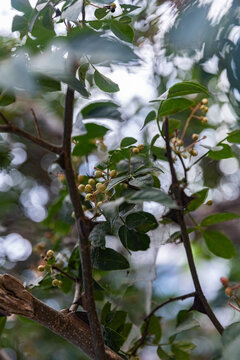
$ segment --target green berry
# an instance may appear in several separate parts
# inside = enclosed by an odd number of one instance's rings
[[[80,184],[78,187],[78,189],[80,192],[84,192],[85,188],[85,185],[84,184]]]
[[[116,170],[112,170],[111,172],[110,170],[110,177],[112,178],[116,177],[117,173],[117,171]]]
[[[55,279],[53,280],[52,281],[52,286],[56,287],[57,285],[58,287],[59,280]]]
[[[38,267],[38,271],[43,272],[45,270],[45,266],[43,265],[39,265]]]
[[[85,198],[86,201],[91,201],[93,196],[91,193],[88,193]]]
[[[101,193],[104,193],[106,189],[106,185],[101,183],[97,183],[96,186],[97,191]]]
[[[91,185],[89,184],[87,184],[84,189],[85,192],[88,193],[92,191],[93,189]]]
[[[92,178],[91,177],[88,181],[88,185],[89,184],[92,186],[96,185],[95,184],[95,180]]]
[[[138,154],[140,152],[139,148],[136,147],[132,149],[132,153],[134,154]]]
[[[97,170],[94,175],[95,178],[99,178],[102,177],[102,172],[99,170]]]
[[[84,182],[84,176],[80,174],[78,176],[78,181],[80,184],[83,180]]]
[[[54,255],[54,251],[52,250],[48,250],[46,255],[49,259],[53,257]]]

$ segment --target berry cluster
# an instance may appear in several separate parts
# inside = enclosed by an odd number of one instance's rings
[[[225,294],[229,297],[228,304],[230,306],[236,310],[240,312],[240,300],[238,296],[238,293],[240,288],[240,284],[232,285],[229,283],[229,279],[225,277],[221,277],[220,280],[222,284],[225,288]],[[237,306],[231,303],[231,300],[234,300],[237,305]]]
[[[43,260],[45,263],[45,265],[42,264],[38,266],[38,270],[39,272],[43,272],[46,270],[50,271],[50,272],[52,275],[53,280],[52,281],[52,286],[61,288],[63,284],[61,280],[57,279],[56,275],[57,274],[53,273],[55,261],[54,251],[50,249],[46,253],[44,257],[44,255],[42,256]]]

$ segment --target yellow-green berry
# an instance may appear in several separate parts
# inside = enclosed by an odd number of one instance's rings
[[[212,200],[208,200],[206,204],[206,205],[210,206],[214,203],[213,202]]]
[[[80,183],[84,180],[84,176],[80,174],[78,176],[78,182]]]
[[[183,140],[179,139],[177,139],[177,142],[176,142],[178,146],[182,146],[183,144]]]
[[[96,185],[95,184],[95,180],[92,178],[91,177],[88,181],[88,185],[89,184],[92,186]]]
[[[110,177],[112,178],[116,177],[117,173],[117,171],[115,170],[111,170],[110,173]]]
[[[143,144],[139,144],[138,147],[139,151],[142,151],[144,149],[144,145]]]
[[[88,201],[92,200],[93,195],[90,193],[88,193],[85,198],[86,201]]]
[[[191,156],[197,156],[198,154],[196,150],[195,149],[191,149],[189,152]]]
[[[97,203],[97,207],[101,206],[103,203],[104,202],[100,201]]]
[[[208,118],[206,117],[201,117],[201,121],[204,125],[205,124],[208,122]]]
[[[61,288],[63,284],[61,280],[58,280],[58,285],[56,285],[60,288]]]
[[[187,154],[182,154],[182,157],[185,159],[187,159]]]
[[[45,266],[43,265],[39,265],[38,267],[38,271],[43,272],[45,270]]]
[[[195,133],[192,135],[192,140],[195,141],[197,141],[199,139],[199,135]]]
[[[54,286],[54,287],[58,286],[59,282],[59,280],[55,279],[53,279],[52,282],[52,286]]]
[[[106,185],[101,183],[97,183],[96,186],[97,191],[102,193],[105,192],[106,189]]]
[[[207,105],[208,103],[208,99],[207,98],[203,98],[201,102],[203,105]]]
[[[208,107],[204,105],[202,105],[201,104],[200,109],[206,113],[208,112]]]
[[[84,212],[88,209],[87,208],[85,205],[82,205],[82,209]]]
[[[54,251],[52,250],[48,250],[46,255],[48,258],[52,258],[54,255]]]
[[[134,154],[138,154],[140,150],[136,147],[132,149],[132,153]]]
[[[88,193],[92,191],[93,189],[91,185],[89,184],[87,184],[84,189],[85,192]]]
[[[102,171],[98,170],[97,170],[94,175],[96,177],[94,178],[98,178],[102,177]]]
[[[80,184],[78,187],[78,189],[80,192],[84,192],[85,188],[85,185],[84,184]]]

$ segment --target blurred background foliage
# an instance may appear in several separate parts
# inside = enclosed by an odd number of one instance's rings
[[[151,141],[155,128],[152,124],[140,131],[149,110],[156,110],[155,103],[149,103],[177,81],[192,80],[205,85],[212,95],[209,101],[208,124],[192,121],[188,129],[190,144],[192,132],[208,137],[198,147],[199,158],[206,150],[201,145],[215,146],[228,132],[239,128],[240,76],[239,56],[240,48],[240,21],[239,4],[237,0],[135,1],[120,1],[121,5],[137,6],[130,17],[135,33],[132,46],[125,45],[132,39],[131,31],[125,34],[120,44],[108,43],[108,38],[101,38],[91,31],[99,26],[101,21],[95,18],[92,10],[87,7],[86,20],[90,19],[89,30],[76,39],[59,37],[65,30],[62,19],[58,17],[55,26],[53,20],[56,11],[49,7],[44,8],[31,25],[33,30],[31,35],[27,35],[32,16],[29,8],[15,7],[18,12],[13,22],[13,34],[0,38],[0,106],[8,120],[30,132],[37,134],[33,116],[37,117],[42,137],[60,145],[63,119],[65,86],[60,81],[73,85],[70,70],[66,67],[63,79],[63,55],[69,50],[76,56],[84,50],[92,55],[91,61],[99,70],[119,84],[120,92],[108,94],[101,92],[94,84],[93,68],[85,75],[84,65],[80,74],[84,79],[87,89],[91,94],[90,101],[97,100],[112,101],[119,106],[117,116],[123,121],[101,120],[100,124],[107,125],[111,130],[88,158],[83,160],[75,159],[75,165],[83,175],[92,175],[94,165],[105,157],[105,146],[111,149],[119,146],[120,139],[130,133],[140,141],[146,143]],[[0,173],[0,260],[1,272],[9,272],[18,276],[30,286],[39,283],[42,274],[37,271],[37,266],[41,264],[39,253],[39,242],[44,248],[58,251],[58,260],[67,264],[73,250],[76,239],[71,205],[64,193],[64,185],[59,175],[61,171],[55,156],[15,135],[0,134]],[[117,271],[110,274],[98,271],[93,275],[100,281],[96,286],[97,303],[101,309],[104,296],[102,289],[108,290],[107,299],[113,302],[115,306],[128,311],[130,319],[134,324],[133,337],[139,332],[140,319],[149,312],[151,300],[159,303],[170,297],[183,294],[193,289],[182,245],[167,243],[174,229],[169,225],[162,225],[161,234],[152,233],[152,246],[147,252],[134,254],[131,261],[134,270],[126,284],[126,272]],[[210,213],[221,211],[239,212],[239,145],[234,145],[233,150],[237,157],[218,161],[205,159],[189,172],[189,192],[194,192],[209,186],[208,200],[213,200],[212,207],[205,205],[194,214],[197,222]],[[11,316],[2,332],[0,345],[8,354],[10,359],[86,359],[75,348],[38,325],[24,319]],[[192,240],[193,248],[203,287],[221,322],[225,325],[238,320],[238,314],[229,308],[219,278],[223,275],[236,282],[240,280],[239,254],[231,261],[215,258],[202,244],[200,236],[196,235]],[[179,340],[187,338],[197,346],[190,359],[222,359],[222,343],[206,317],[194,314],[201,326],[179,335]],[[66,308],[71,302],[73,289],[70,281],[66,279],[62,290],[52,288],[49,279],[44,279],[41,287],[36,287],[32,290],[34,295],[56,309]],[[174,333],[178,311],[191,307],[191,299],[181,303],[172,303],[158,313],[162,316],[162,344]],[[76,132],[81,128],[83,115],[80,110],[88,103],[87,96],[78,84],[74,84],[81,95],[76,92],[75,117]],[[239,222],[234,220],[220,226],[238,246]],[[155,346],[146,346],[141,354],[141,359],[158,359]],[[154,213],[159,220],[165,209],[146,204],[145,210]],[[58,52],[52,53],[49,46],[56,37],[63,44]],[[160,176],[162,189],[168,190],[170,176],[167,172]],[[157,154],[154,162],[167,168],[166,162]],[[71,272],[78,271],[79,258],[72,261]],[[109,35],[109,25],[107,21],[102,23],[102,31]],[[177,115],[177,120],[186,119],[187,111]],[[107,240],[114,248],[116,240],[112,237]],[[72,20],[74,14],[67,12],[66,19]],[[11,86],[16,86],[16,92],[8,91]],[[159,138],[156,145],[163,146]]]

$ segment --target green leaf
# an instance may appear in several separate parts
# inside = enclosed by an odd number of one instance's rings
[[[66,19],[69,21],[77,22],[78,20],[78,18],[82,10],[83,0],[79,0],[77,1],[62,12],[61,18]]]
[[[151,201],[159,203],[170,208],[177,208],[177,205],[175,201],[168,195],[160,190],[155,188],[150,189],[146,188],[148,189],[141,190],[136,192],[136,193],[129,197],[129,201],[136,203],[141,203],[145,201]]]
[[[191,195],[195,198],[188,204],[187,209],[189,211],[194,211],[198,208],[203,204],[207,197],[208,191],[210,189],[206,188],[205,188]]]
[[[103,335],[104,341],[105,344],[109,347],[116,352],[118,352],[125,340],[121,335],[114,330],[108,327],[104,327]]]
[[[217,224],[223,222],[238,218],[240,217],[239,215],[232,213],[216,213],[218,214],[213,214],[208,216],[203,219],[200,225],[203,226],[209,226]]]
[[[213,231],[207,230],[209,231],[203,231],[202,233],[208,248],[214,255],[227,259],[229,259],[235,256],[236,254],[234,246],[228,237],[223,234],[219,232]]]
[[[171,98],[161,102],[158,112],[158,117],[167,116],[180,112],[189,108],[192,106],[193,106],[194,102],[188,99],[182,98]]]
[[[42,91],[46,92],[59,91],[61,90],[61,86],[60,82],[50,77],[44,75],[40,75],[40,76],[36,78],[36,84],[40,87]]]
[[[98,147],[92,141],[92,139],[99,138],[103,137],[107,132],[109,129],[101,125],[96,124],[92,123],[85,124],[85,125],[87,132],[87,134],[76,136],[73,138],[78,142],[75,146],[72,153],[75,156],[82,156],[86,155],[90,153]]]
[[[99,20],[103,18],[107,15],[108,12],[106,8],[99,8],[97,9],[96,9],[94,13],[95,17]]]
[[[106,227],[106,222],[102,222],[96,225],[95,225],[89,236],[89,239],[93,247],[104,247],[106,242],[105,243]]]
[[[19,11],[27,14],[31,13],[32,9],[32,8],[28,0],[11,0],[11,6],[15,9]]]
[[[104,4],[110,4],[114,1],[112,0],[94,0],[95,3]]]
[[[230,158],[234,157],[232,150],[230,146],[226,144],[219,144],[217,145],[221,147],[221,150],[217,151],[210,150],[208,154],[209,157],[215,160],[218,160]]]
[[[127,147],[137,142],[137,140],[135,138],[131,137],[124,137],[126,138],[122,139],[120,146],[122,148]]]
[[[148,235],[138,232],[137,231],[128,229],[126,226],[121,226],[119,230],[119,237],[121,242],[125,248],[134,251],[143,251],[148,249],[150,244],[150,239]]]
[[[186,310],[183,310],[179,312],[177,316],[177,325],[175,334],[179,334],[180,332],[187,331],[196,327],[198,327],[200,326],[199,322],[195,319],[193,313],[190,312]]]
[[[97,247],[92,249],[92,265],[94,269],[110,271],[111,270],[117,270],[126,269],[130,267],[129,263],[125,257],[111,248],[107,248],[103,249],[99,247]]]
[[[173,118],[169,118],[169,133],[170,135],[176,130],[180,127],[181,121]]]
[[[113,93],[119,91],[119,86],[110,79],[99,72],[100,71],[95,70],[94,75],[94,79],[96,84],[101,90],[109,93]]]
[[[58,75],[52,76],[57,80],[59,80],[65,83],[71,87],[74,90],[80,93],[83,97],[88,98],[90,94],[89,93],[84,86],[83,82],[77,79],[73,76],[69,74],[63,74],[63,73]]]
[[[231,143],[235,143],[240,144],[240,130],[236,130],[230,133],[229,134],[226,140]]]
[[[129,181],[129,185],[135,186],[136,187],[140,189],[150,187],[152,188],[153,186],[153,178],[151,174],[145,174],[147,175],[140,176],[136,178],[132,179]]]
[[[28,29],[28,23],[27,19],[23,16],[15,15],[13,19],[12,26],[12,32],[19,31],[22,38],[26,33],[27,35]]]
[[[107,187],[107,191],[109,191],[117,185],[123,182],[124,182],[129,179],[130,176],[128,174],[126,175],[121,176],[111,179]]]
[[[161,148],[156,146],[152,146],[151,148],[151,152],[153,156],[160,160],[167,161],[168,161],[166,154],[166,149]]]
[[[141,130],[149,123],[156,119],[157,116],[156,111],[152,110],[154,111],[150,111],[146,117],[143,125],[141,129]]]
[[[126,4],[122,4],[120,5],[123,10],[123,14],[127,14],[132,12],[135,11],[135,10],[141,8],[138,6]]]
[[[79,78],[82,82],[84,85],[85,87],[85,84],[86,74],[89,68],[89,63],[84,63],[79,67],[78,72],[78,74]]]
[[[160,319],[154,315],[150,318],[148,329],[148,335],[154,335],[154,337],[152,343],[153,345],[157,345],[159,342],[161,338],[162,332],[160,323]],[[142,334],[146,326],[146,324],[145,322],[141,329]]]
[[[182,81],[184,82],[177,83],[170,87],[168,91],[168,98],[173,97],[182,96],[191,94],[202,93],[206,95],[209,95],[209,93],[207,89],[203,86],[197,83],[189,81]]]
[[[0,106],[7,106],[13,103],[14,101],[15,103],[15,95],[8,93],[7,93],[3,91],[0,96]]]
[[[91,103],[82,109],[81,111],[83,118],[87,119],[92,118],[98,119],[101,118],[107,118],[117,120],[121,120],[121,115],[117,108],[120,107],[116,104],[110,101],[102,101],[100,102],[95,102]]]
[[[163,360],[173,360],[172,356],[165,352],[161,347],[162,346],[158,346],[157,353],[160,359]]]
[[[222,355],[221,360],[230,360],[228,359],[235,360],[239,360],[240,347],[239,338],[240,326],[240,322],[236,322],[225,328],[222,338],[223,347],[223,351]]]
[[[131,26],[124,22],[118,21],[112,21],[110,27],[112,32],[120,39],[124,41],[132,43],[133,41],[134,36],[134,32]]]
[[[185,341],[179,341],[172,344],[171,349],[175,356],[174,359],[177,360],[190,360],[190,352],[196,348],[196,346],[192,343]]]
[[[127,225],[128,229],[132,230],[133,229],[137,230],[139,232],[145,233],[158,227],[158,223],[153,215],[147,212],[141,211],[140,211],[128,215],[125,220]]]

